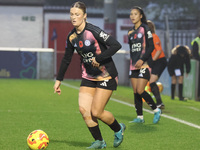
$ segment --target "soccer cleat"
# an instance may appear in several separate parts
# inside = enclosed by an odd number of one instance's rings
[[[161,109],[164,109],[165,107],[165,106],[162,102],[161,104],[157,104],[157,107]]]
[[[187,101],[187,98],[183,97],[180,97],[179,100],[182,101]]]
[[[131,120],[130,123],[144,123],[145,122],[144,119],[139,118],[135,118],[132,122]]]
[[[161,109],[158,108],[158,112],[155,112],[154,115],[153,123],[155,124],[158,123],[159,119],[160,121]]]
[[[120,124],[121,128],[120,131],[116,132],[115,131],[114,137],[115,135],[113,146],[116,147],[117,147],[122,143],[123,139],[124,132],[126,128],[125,124],[121,123]]]
[[[96,140],[96,141],[92,143],[90,147],[87,147],[87,149],[101,149],[106,148],[106,142],[104,140],[100,141],[101,140]]]

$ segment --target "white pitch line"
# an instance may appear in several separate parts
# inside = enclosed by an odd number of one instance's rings
[[[189,122],[185,121],[181,119],[170,116],[169,115],[161,114],[161,116],[167,118],[178,122],[184,124],[195,128],[200,129],[200,126]],[[115,101],[115,102],[123,104],[127,106],[134,107],[134,105],[120,100],[114,98],[110,98],[110,100]],[[79,87],[71,85],[66,83],[62,83],[62,85],[66,85],[65,86],[79,90]],[[143,110],[149,113],[154,114],[154,112],[147,109],[143,108]]]

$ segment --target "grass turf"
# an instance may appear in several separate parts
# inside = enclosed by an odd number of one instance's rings
[[[53,86],[54,82],[50,80],[34,80],[0,79],[0,150],[29,150],[25,140],[30,132],[37,129],[42,129],[49,135],[50,143],[47,149],[50,150],[81,150],[90,145],[93,140],[78,110],[78,91],[79,90],[62,85],[62,93],[60,96],[53,93]],[[113,113],[117,120],[126,124],[127,128],[125,132],[124,141],[117,149],[129,150],[164,150],[168,149],[179,150],[186,150],[190,149],[197,150],[199,149],[200,129],[195,128],[167,118],[161,117],[159,124],[153,124],[153,115],[144,111],[145,124],[130,124],[129,121],[136,117],[135,108],[115,102],[111,100],[106,107],[106,109]],[[192,100],[185,102],[178,101],[178,99],[172,101],[169,96],[161,95],[166,107],[163,112],[163,114],[178,118],[200,126],[199,112],[200,110],[200,103]],[[118,90],[114,92],[112,97],[129,103],[133,104],[133,93],[131,88],[129,87],[118,86]],[[113,133],[108,126],[99,121],[103,137],[107,144],[107,149],[110,150],[117,148],[113,148]],[[79,87],[80,82],[70,80],[66,83]],[[144,108],[149,109],[149,107],[144,103]]]

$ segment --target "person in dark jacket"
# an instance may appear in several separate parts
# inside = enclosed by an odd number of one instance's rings
[[[177,80],[178,78],[179,100],[184,100],[183,93],[183,87],[184,65],[186,66],[186,76],[187,76],[191,69],[190,59],[191,51],[188,46],[182,46],[178,45],[172,49],[172,54],[170,58],[169,57],[168,66],[168,70],[169,74],[171,77],[172,78],[171,83],[171,99],[174,99],[175,93],[175,89]]]

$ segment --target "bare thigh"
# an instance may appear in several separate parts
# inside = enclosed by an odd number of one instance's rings
[[[157,81],[158,80],[158,76],[154,74],[151,74],[151,76],[149,82],[150,84]]]

